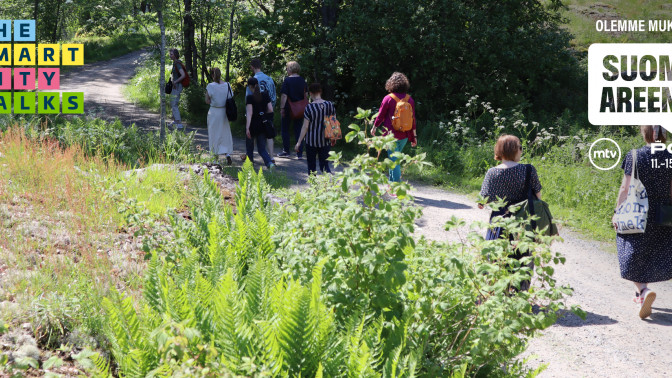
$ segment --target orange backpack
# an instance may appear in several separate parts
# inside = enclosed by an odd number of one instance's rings
[[[412,130],[414,118],[413,109],[409,101],[410,95],[407,94],[403,99],[399,99],[397,96],[392,93],[388,95],[396,101],[396,105],[394,115],[392,118],[392,126],[394,130],[406,132]]]
[[[340,122],[337,120],[335,115],[324,116],[323,122],[324,128],[324,132],[325,138],[334,141],[342,138],[342,134],[340,126]]]

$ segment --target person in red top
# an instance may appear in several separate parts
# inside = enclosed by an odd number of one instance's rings
[[[374,135],[376,130],[379,126],[383,125],[383,134],[388,135],[391,131],[397,140],[395,151],[388,151],[389,155],[397,151],[402,151],[409,140],[412,147],[416,147],[417,142],[415,108],[415,104],[413,99],[409,97],[408,101],[412,107],[413,111],[413,125],[411,130],[407,131],[399,131],[392,128],[392,119],[395,113],[397,102],[390,94],[394,94],[398,99],[402,99],[407,95],[410,85],[408,78],[402,73],[398,72],[394,72],[390,78],[386,81],[385,88],[389,94],[384,97],[377,117],[370,134]],[[398,164],[395,168],[389,171],[389,178],[390,182],[399,182],[401,178],[401,169]],[[391,160],[396,161],[396,158],[390,157]]]

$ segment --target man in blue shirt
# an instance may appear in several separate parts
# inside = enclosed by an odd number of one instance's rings
[[[258,80],[260,91],[268,93],[272,103],[274,109],[276,105],[276,87],[274,82],[272,78],[265,74],[261,70],[261,61],[255,58],[251,60],[250,65],[251,70],[254,72],[254,77]],[[274,144],[273,138],[269,138],[267,141],[267,150],[269,154],[272,158],[272,162],[275,163],[273,158],[274,154],[273,148]],[[246,93],[246,97],[253,94],[247,86]]]

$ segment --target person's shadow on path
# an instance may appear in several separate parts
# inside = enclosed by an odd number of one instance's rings
[[[453,202],[445,200],[439,200],[431,199],[419,196],[414,196],[415,202],[423,207],[433,207],[445,209],[456,210],[472,209],[473,207],[465,204]]]
[[[579,327],[595,325],[610,325],[618,323],[618,321],[605,315],[601,315],[590,312],[586,312],[586,319],[584,320],[577,315],[572,312],[567,310],[563,310],[558,312],[558,319],[556,324],[563,327]]]

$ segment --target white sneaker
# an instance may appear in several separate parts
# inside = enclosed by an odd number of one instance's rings
[[[650,316],[652,312],[652,305],[656,298],[656,293],[648,288],[646,288],[640,292],[638,298],[638,302],[642,304],[639,312],[640,319],[644,319]]]

